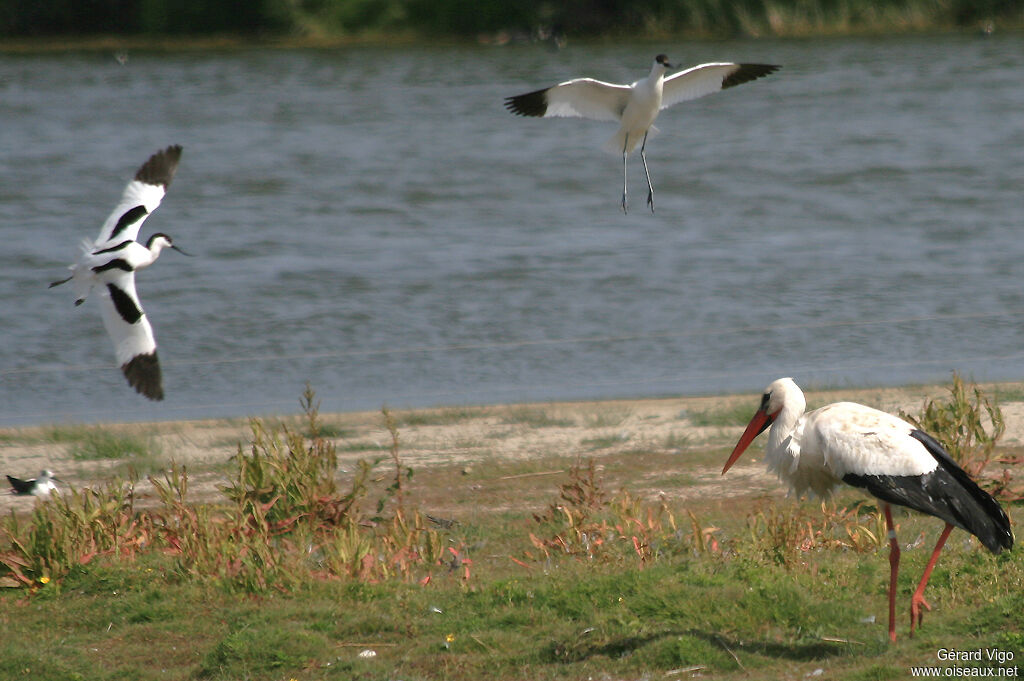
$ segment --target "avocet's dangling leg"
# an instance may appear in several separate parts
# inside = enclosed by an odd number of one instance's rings
[[[645,132],[640,152],[649,188],[649,193],[647,199],[647,203],[654,215],[653,192],[653,188],[646,161],[645,152],[645,148],[648,132]]]
[[[927,611],[931,609],[930,605],[926,602],[923,596],[924,591],[933,569],[941,551],[950,533],[954,526],[947,523],[938,540],[932,555],[925,569],[921,580],[911,599],[911,635],[913,635],[916,627],[922,623],[923,613],[919,610],[922,604]]]
[[[627,171],[627,158],[628,134],[626,134],[622,153],[623,163],[623,176],[624,180],[622,198],[622,208],[625,215],[627,212],[627,180],[628,176]]]
[[[54,281],[49,284],[48,288],[52,288],[69,282],[73,280],[73,276],[60,280]],[[80,297],[75,300],[74,303],[75,306],[79,306],[84,303],[85,299]]]

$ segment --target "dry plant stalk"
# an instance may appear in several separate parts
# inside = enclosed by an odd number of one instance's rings
[[[988,398],[975,383],[971,386],[972,398],[961,376],[954,371],[949,401],[943,402],[934,399],[925,401],[922,412],[916,417],[901,411],[900,416],[939,440],[958,464],[972,477],[978,477],[992,458],[995,447],[1005,431],[1005,422],[998,404]]]
[[[804,553],[823,550],[846,550],[861,553],[872,553],[883,547],[887,541],[883,515],[876,510],[865,513],[862,502],[850,507],[839,508],[832,502],[822,502],[819,507],[820,513],[811,512],[803,508],[782,507],[774,501],[747,516],[747,525],[751,540],[750,546],[764,557],[781,565],[790,566]]]
[[[609,561],[636,560],[641,568],[651,563],[667,548],[678,544],[678,530],[674,516],[663,497],[653,505],[634,496],[624,489],[611,496],[604,487],[591,458],[585,465],[579,457],[568,472],[569,479],[559,485],[559,500],[553,503],[542,513],[533,515],[534,522],[543,529],[529,533],[529,540],[545,560],[560,554],[579,559]],[[699,542],[718,529],[712,527],[706,536],[702,527]],[[528,560],[535,558],[527,553]]]

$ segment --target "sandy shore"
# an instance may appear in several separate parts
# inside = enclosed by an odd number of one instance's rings
[[[399,426],[403,462],[417,470],[450,467],[481,470],[503,461],[543,460],[582,454],[599,458],[640,451],[666,454],[666,462],[682,450],[718,450],[731,447],[760,400],[757,394],[748,395],[452,407],[393,412]],[[0,462],[4,473],[33,478],[40,469],[49,468],[70,485],[81,487],[99,484],[113,476],[126,474],[128,464],[152,473],[174,461],[190,467],[193,493],[197,499],[215,494],[216,484],[226,481],[230,458],[250,442],[251,428],[248,419],[233,419],[91,426],[38,426],[0,429]],[[322,422],[338,445],[340,466],[346,470],[356,459],[382,456],[392,440],[380,411],[322,415]],[[753,456],[722,480],[718,464],[685,468],[691,483],[673,496],[728,495],[778,489],[778,484]],[[810,407],[841,400],[858,401],[896,414],[899,409],[917,415],[926,399],[949,396],[945,385],[807,392]],[[1024,384],[982,385],[986,395],[998,394],[1007,429],[1000,446],[1013,449],[1024,443]],[[146,443],[147,451],[141,458],[95,459],[83,453],[82,441],[97,431]],[[34,500],[0,493],[0,512],[31,509]],[[296,414],[263,420],[269,425],[285,424],[300,429],[304,420]],[[137,489],[144,500],[149,483],[142,481]],[[651,480],[651,492],[660,492],[656,479]]]

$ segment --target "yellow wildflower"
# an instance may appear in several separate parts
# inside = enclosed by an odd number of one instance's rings
[[[39,582],[44,585],[49,583],[51,579],[47,576],[43,576],[39,578]]]

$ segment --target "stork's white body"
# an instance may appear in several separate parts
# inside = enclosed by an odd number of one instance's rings
[[[802,392],[788,391],[785,396],[784,406],[776,417],[769,433],[765,454],[767,466],[799,496],[809,492],[827,498],[848,474],[863,475],[918,476],[935,471],[938,464],[922,443],[910,436],[914,427],[906,421],[882,411],[851,402],[838,402],[804,414],[805,402]]]
[[[589,78],[573,79],[545,89],[506,98],[505,107],[516,115],[543,117],[577,117],[618,122],[621,126],[605,146],[606,151],[622,154],[624,181],[622,207],[625,212],[627,205],[626,158],[639,144],[649,187],[648,204],[653,212],[653,190],[644,152],[648,133],[657,131],[653,124],[662,109],[770,74],[781,67],[765,64],[709,63],[695,66],[666,77],[667,70],[672,67],[665,55],[657,55],[647,77],[626,85],[605,82]]]

